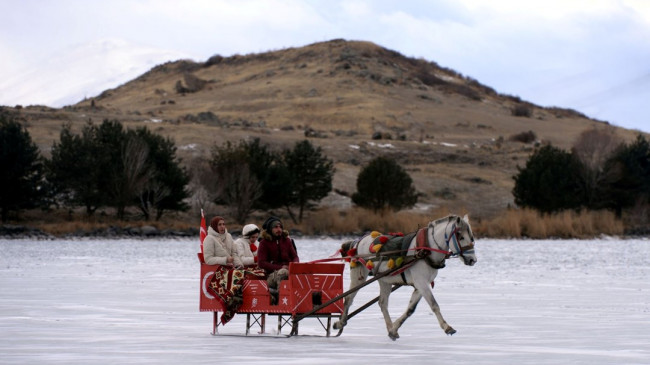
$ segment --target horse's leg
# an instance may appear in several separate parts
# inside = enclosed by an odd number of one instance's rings
[[[350,268],[350,289],[351,289],[365,282],[369,273],[369,271],[364,267],[358,264],[355,268]],[[347,317],[351,306],[358,291],[354,291],[348,295],[344,299],[344,309],[339,321],[334,323],[333,328],[338,330],[344,327],[347,323]]]
[[[394,337],[399,339],[398,330],[407,318],[411,316],[414,312],[422,296],[419,291],[414,289],[409,304],[405,313],[401,316],[394,322],[391,330],[389,330],[389,335],[392,339]]]
[[[439,306],[433,295],[432,291],[430,287],[430,283],[421,280],[413,284],[416,289],[429,305],[436,316],[440,326],[448,335],[452,335],[457,332],[446,322],[442,316]]]
[[[378,304],[384,317],[389,337],[393,340],[395,340],[400,337],[397,333],[392,331],[393,327],[393,324],[388,311],[388,303],[391,292],[392,285],[379,280],[380,293],[379,297]]]

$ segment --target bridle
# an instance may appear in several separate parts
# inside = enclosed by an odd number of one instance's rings
[[[428,254],[425,259],[429,265],[435,268],[441,268],[445,266],[445,260],[455,256],[459,256],[465,260],[465,255],[474,253],[474,245],[475,243],[473,235],[469,231],[470,243],[464,246],[460,243],[463,239],[461,232],[461,227],[453,223],[449,220],[444,231],[444,236],[446,251],[438,242],[435,236],[435,222],[429,224],[428,228],[427,237],[428,251],[441,253],[445,255],[443,259],[440,263],[435,264]],[[435,245],[435,249],[431,243],[431,241]]]

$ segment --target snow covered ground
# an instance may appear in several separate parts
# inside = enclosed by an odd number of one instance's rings
[[[307,336],[286,338],[210,336],[211,314],[198,312],[199,270],[197,258],[198,239],[185,240],[66,240],[54,241],[0,240],[0,363],[5,364],[216,364],[397,364],[650,364],[650,239],[630,240],[607,239],[591,241],[535,241],[477,240],[478,264],[469,268],[457,260],[451,261],[439,274],[434,292],[446,319],[459,333],[450,337],[441,330],[426,303],[422,302],[400,330],[401,338],[394,342],[388,338],[381,314],[376,304],[351,320],[340,338]],[[340,239],[297,239],[299,253],[303,261],[328,257],[337,250]],[[404,312],[411,288],[401,288],[391,296],[390,308],[394,318]],[[245,316],[237,316],[219,332],[243,334]],[[301,321],[300,334],[319,334],[323,332],[314,318]],[[377,286],[373,284],[360,291],[355,304],[360,305],[377,295]]]

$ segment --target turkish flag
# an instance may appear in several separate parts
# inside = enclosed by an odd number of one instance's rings
[[[201,209],[201,215],[200,234],[200,244],[201,252],[203,255],[203,242],[205,238],[207,235],[207,229],[203,209]]]

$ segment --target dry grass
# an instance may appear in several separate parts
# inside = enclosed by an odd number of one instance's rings
[[[622,221],[616,218],[612,212],[606,211],[583,211],[579,212],[565,211],[554,214],[544,214],[528,209],[516,210],[512,209],[506,211],[501,215],[490,220],[485,220],[473,225],[474,233],[479,236],[498,238],[532,238],[536,239],[553,238],[589,238],[604,235],[623,235],[625,226]]]
[[[586,239],[606,235],[623,235],[626,227],[621,219],[617,219],[613,213],[606,211],[566,211],[554,214],[542,214],[530,209],[510,209],[493,218],[487,219],[470,219],[476,238],[529,238],[533,239],[566,238]],[[407,211],[375,213],[371,211],[355,207],[350,209],[324,208],[307,213],[301,224],[293,224],[288,217],[280,215],[288,229],[295,229],[306,235],[357,235],[374,230],[386,233],[391,232],[412,232],[434,220],[453,214],[464,215],[466,211],[452,212],[445,208],[422,212]],[[152,226],[160,230],[185,230],[199,227],[200,218],[199,214],[179,213],[166,215],[159,221],[144,221],[134,216],[128,221],[119,221],[112,215],[101,213],[89,218],[78,212],[71,214],[67,212],[45,212],[35,210],[26,212],[16,224],[33,227],[55,236],[85,232],[101,231],[111,227],[133,227]],[[257,223],[259,227],[269,214],[257,212],[248,222]],[[231,232],[237,231],[242,227],[231,222],[228,227]],[[205,217],[210,218],[209,212]]]
[[[451,214],[445,209],[441,209],[431,212],[425,212],[419,213],[403,211],[394,213],[389,211],[376,213],[370,210],[359,208],[354,208],[347,210],[341,210],[330,208],[325,208],[314,212],[299,225],[295,227],[304,233],[310,235],[333,234],[343,234],[360,233],[375,230],[382,232],[401,232],[405,233],[412,232],[427,225],[431,221]]]

